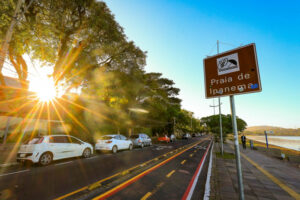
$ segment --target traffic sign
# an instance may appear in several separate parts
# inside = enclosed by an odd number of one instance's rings
[[[205,80],[206,98],[213,98],[222,96],[226,96],[240,94],[259,92],[262,90],[261,86],[259,70],[257,60],[255,44],[253,43],[248,45],[237,48],[214,56],[208,57],[204,59],[204,70]]]
[[[274,134],[274,132],[272,131],[264,131],[266,135],[267,134]]]

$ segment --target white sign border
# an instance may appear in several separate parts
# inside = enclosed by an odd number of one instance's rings
[[[246,45],[233,49],[217,54],[213,56],[208,56],[208,57],[203,59],[203,67],[204,77],[205,95],[206,99],[210,99],[214,98],[223,97],[234,95],[238,95],[245,94],[261,92],[262,90],[260,75],[259,71],[259,67],[257,57],[256,47],[255,43],[251,43],[247,45]],[[221,56],[221,55],[229,53],[233,51],[235,51],[249,46],[253,46],[254,50],[255,59],[256,65],[257,66],[256,69],[258,77],[259,86],[259,90],[244,92],[236,93],[232,93],[221,95],[214,96],[208,97],[207,96],[206,78],[205,65],[205,60],[210,59],[213,57]]]

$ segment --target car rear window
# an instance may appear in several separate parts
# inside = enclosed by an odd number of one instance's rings
[[[24,144],[38,144],[41,139],[42,141],[43,137],[36,137],[34,138],[33,138],[24,142]]]
[[[109,140],[113,138],[112,136],[103,136],[98,139],[100,140]]]
[[[139,135],[131,135],[130,138],[139,138]]]

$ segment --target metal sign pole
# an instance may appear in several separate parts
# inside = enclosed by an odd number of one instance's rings
[[[268,148],[268,143],[267,132],[265,131],[266,144],[267,150]]]
[[[240,200],[244,200],[244,189],[242,175],[242,169],[241,164],[239,147],[238,134],[237,127],[236,112],[235,107],[234,96],[232,95],[230,95],[231,114],[232,116],[232,124],[234,135],[234,140],[235,152],[236,160],[237,174],[239,189],[239,198]]]
[[[222,134],[223,136],[222,131],[222,123],[221,108],[221,102],[220,97],[218,97],[219,109],[219,118],[220,134],[221,150],[221,154],[222,156],[224,151],[223,148],[223,138]],[[219,54],[219,40],[217,40],[217,54]]]

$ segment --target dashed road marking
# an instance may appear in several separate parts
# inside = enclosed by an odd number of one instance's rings
[[[188,155],[191,157],[193,157],[193,154]]]
[[[168,178],[170,178],[171,177],[174,172],[175,174],[175,170],[173,170],[165,176]]]
[[[193,148],[198,149],[206,149],[208,147],[204,146],[202,146],[198,145]]]
[[[55,164],[55,166],[62,165],[70,163],[74,162],[73,161],[69,161],[67,162]]]
[[[93,200],[96,200],[105,199],[111,196],[115,193],[125,188],[138,180],[148,174],[167,163],[178,156],[191,149],[196,145],[203,142],[205,140],[201,140],[194,143],[190,144],[187,145],[186,149],[185,149],[178,153],[165,160],[150,168],[124,182],[117,186],[103,193],[98,196],[93,198]]]
[[[151,192],[147,192],[141,199],[141,200],[145,200],[149,198],[152,194]]]
[[[183,165],[186,161],[187,160],[184,160],[180,163]]]
[[[145,200],[149,198],[149,197],[157,192],[157,191],[166,183],[162,182],[158,184],[157,184],[155,188],[150,192],[147,192],[141,199],[141,200]]]
[[[178,155],[192,148],[196,145],[198,145],[194,143],[198,143],[198,144],[203,142],[206,140],[200,140],[200,141],[193,143],[185,145],[174,150],[177,151],[175,152],[179,151],[174,157],[176,157],[176,155]],[[85,190],[88,189],[88,186],[84,186],[84,187],[78,189],[62,196],[55,199],[56,200],[61,200],[65,198],[69,197],[75,194]],[[152,161],[158,161],[160,156],[163,156],[161,155],[159,156],[154,158],[143,163],[137,165],[127,170],[131,170],[136,168],[142,165],[145,165],[151,162]],[[100,180],[95,183],[101,183],[105,181],[115,177],[121,174],[121,172],[119,172],[111,176]],[[147,170],[145,171],[149,171],[148,173],[153,170],[155,169],[153,168],[158,168],[159,167],[158,165],[162,165],[165,161],[162,161],[164,162],[159,164],[155,167],[154,166],[151,170]],[[155,150],[156,147],[160,147],[155,145],[154,145],[150,147],[152,148],[151,149]],[[122,188],[120,189],[120,185],[116,187],[115,186],[114,190],[122,189]],[[124,183],[122,184],[120,184],[124,187],[126,187],[126,184]],[[187,149],[181,152],[179,152],[186,147]],[[107,157],[112,155],[102,155],[106,157]],[[144,173],[143,173],[139,175],[139,176],[143,176]],[[124,181],[129,185],[128,181]],[[172,159],[173,155],[171,158],[167,159],[168,160]],[[109,191],[105,193],[108,193],[112,191],[112,190]],[[102,196],[104,195],[99,195],[98,198]],[[139,177],[137,176],[135,178]],[[94,198],[97,199],[97,198],[98,197]],[[174,148],[176,147],[171,147]]]

